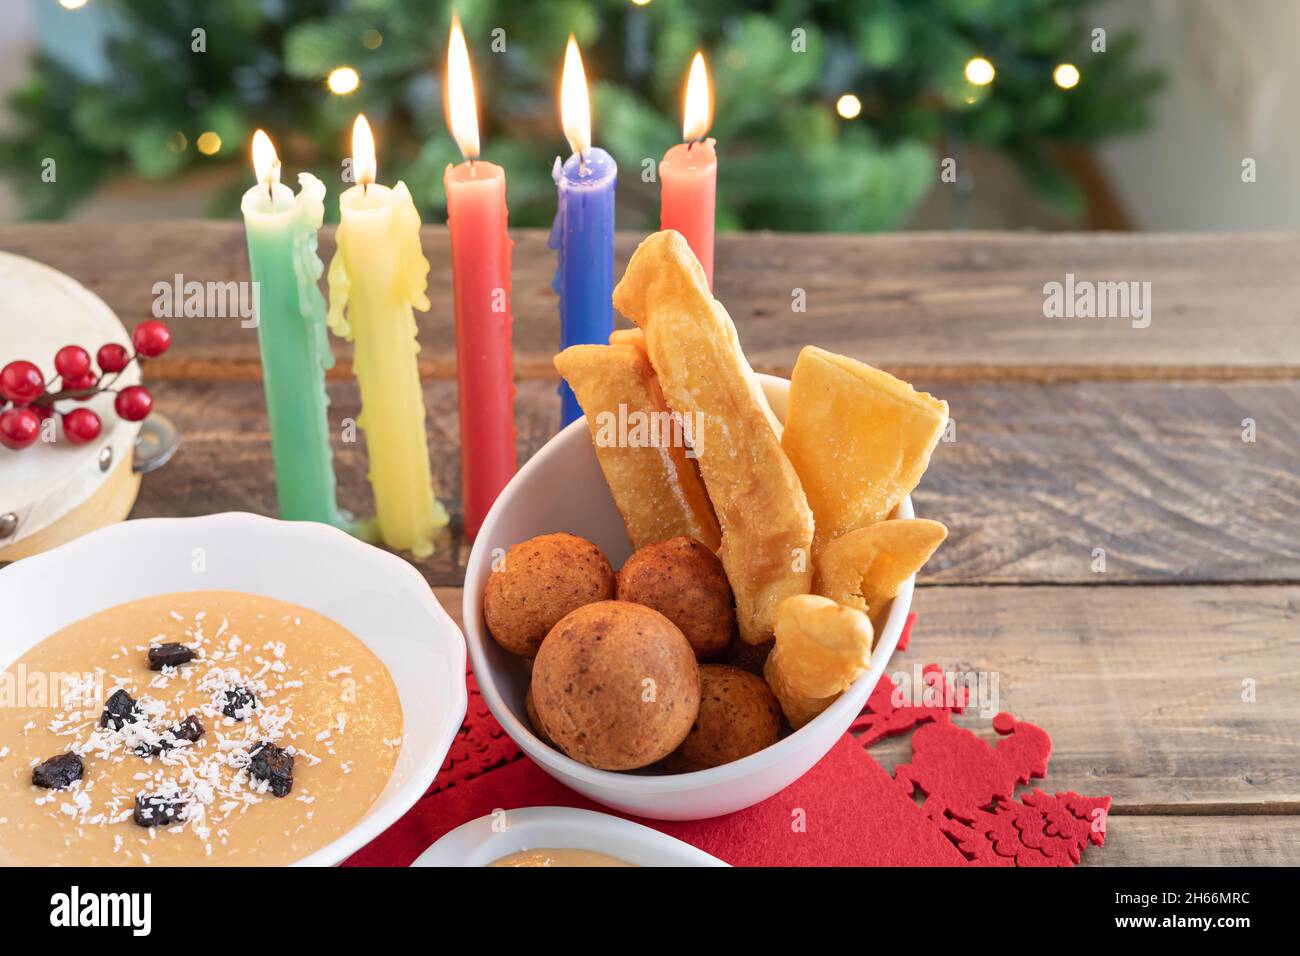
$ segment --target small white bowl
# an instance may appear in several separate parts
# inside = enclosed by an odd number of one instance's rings
[[[481,867],[519,851],[542,849],[572,849],[596,851],[639,866],[728,867],[726,863],[680,840],[639,824],[598,812],[564,807],[530,807],[483,816],[445,834],[414,861],[414,867]]]
[[[887,665],[901,635],[911,603],[914,579],[909,578],[892,604],[876,642],[869,669],[825,711],[802,728],[760,752],[719,767],[685,774],[657,775],[603,771],[581,764],[539,740],[530,730],[523,701],[530,677],[523,661],[501,648],[491,637],[483,620],[482,597],[495,555],[517,543],[544,533],[568,532],[594,541],[618,569],[631,553],[624,526],[598,464],[587,425],[581,418],[567,426],[524,465],[503,491],[485,519],[469,557],[463,600],[463,623],[474,673],[486,704],[510,737],[551,776],[595,801],[627,813],[664,820],[702,819],[733,812],[764,800],[790,785],[825,755],[858,715]],[[789,385],[788,380],[760,374],[760,381],[776,416],[784,421]],[[896,518],[914,517],[910,498],[900,503]]]
[[[242,512],[191,518],[134,520],[106,527],[40,555],[25,558],[0,570],[0,606],[8,609],[0,637],[0,666],[6,667],[41,640],[69,624],[107,608],[151,595],[199,590],[232,590],[275,598],[319,612],[351,631],[386,665],[396,686],[403,713],[403,740],[396,767],[384,790],[357,825],[332,843],[299,861],[298,865],[333,865],[341,862],[400,818],[427,791],[462,723],[466,711],[465,648],[461,633],[434,597],[424,578],[406,561],[323,524],[281,521]]]

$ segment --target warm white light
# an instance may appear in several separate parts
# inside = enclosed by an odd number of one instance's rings
[[[471,160],[477,158],[480,148],[476,100],[472,74],[466,43],[458,16],[453,15],[448,53],[446,90],[448,123],[452,134],[465,158]]]
[[[631,0],[632,4],[638,6],[647,6],[653,0]]]
[[[1063,89],[1072,89],[1079,83],[1081,76],[1077,67],[1069,63],[1062,63],[1057,66],[1053,73],[1053,79],[1056,85]]]
[[[376,182],[377,166],[375,143],[371,129],[364,115],[359,114],[354,124],[352,143],[352,157],[354,181],[362,186]]]
[[[563,130],[572,152],[579,155],[585,153],[591,146],[591,116],[589,95],[581,55],[574,37],[570,35],[566,49],[561,84],[561,117]]]
[[[697,52],[691,64],[685,93],[683,117],[683,138],[688,142],[699,140],[705,136],[711,124],[711,93],[707,68],[702,53]]]
[[[201,154],[211,156],[216,154],[220,151],[222,143],[220,136],[215,132],[210,130],[202,133],[196,140],[196,147]]]
[[[271,185],[280,181],[281,164],[273,144],[268,135],[259,128],[254,134],[252,141],[252,157],[255,174],[258,183],[262,185]]]
[[[991,83],[995,77],[996,73],[994,66],[989,60],[983,57],[974,57],[965,64],[965,77],[971,83],[978,86],[985,86]]]
[[[836,103],[836,110],[839,116],[847,120],[855,119],[861,112],[862,105],[860,99],[855,95],[851,93],[845,93],[839,97]]]
[[[59,0],[60,5],[67,10],[77,10],[83,8],[89,0]]]
[[[344,95],[351,94],[359,87],[360,79],[358,72],[353,67],[338,67],[331,71],[327,79],[327,86],[334,95]]]

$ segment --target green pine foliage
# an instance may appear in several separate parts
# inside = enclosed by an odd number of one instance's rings
[[[937,180],[940,160],[956,139],[1009,154],[1043,198],[1068,214],[1082,210],[1078,188],[1053,159],[1055,146],[1089,143],[1144,127],[1160,76],[1136,67],[1133,37],[1108,36],[1106,53],[1092,52],[1092,0],[654,0],[642,7],[625,0],[464,0],[459,5],[475,65],[485,157],[506,167],[513,224],[547,226],[554,211],[551,161],[566,150],[558,118],[558,74],[567,35],[577,35],[594,93],[594,138],[620,161],[619,223],[645,229],[657,222],[657,187],[646,171],[679,138],[682,86],[693,51],[706,50],[716,94],[713,132],[719,143],[719,227],[799,230],[883,230],[901,225]],[[364,110],[377,132],[382,180],[406,179],[429,221],[444,215],[441,179],[445,164],[461,160],[443,118],[442,67],[452,3],[442,0],[228,0],[197,5],[185,0],[95,0],[110,22],[106,75],[90,79],[43,53],[10,104],[16,131],[0,142],[0,170],[15,183],[33,218],[59,217],[118,175],[161,180],[223,164],[233,170],[212,208],[213,215],[234,215],[248,179],[247,144],[254,128],[265,127],[277,143],[287,171],[308,169],[337,185],[354,115]],[[359,70],[362,86],[347,97],[328,93],[324,78],[344,64]],[[997,79],[985,88],[964,79],[965,62],[980,54],[996,64]],[[1084,79],[1074,91],[1059,90],[1050,79],[1055,64],[1077,63]],[[845,91],[861,97],[863,113],[850,121],[836,115],[835,100]],[[57,185],[31,189],[47,157],[57,161]],[[208,130],[221,138],[216,155],[201,155],[196,140]],[[192,51],[194,29],[205,31],[206,52]]]

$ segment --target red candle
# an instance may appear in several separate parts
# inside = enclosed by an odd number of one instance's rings
[[[466,161],[456,166],[448,166],[444,176],[452,250],[461,453],[462,496],[465,532],[472,540],[495,499],[516,470],[514,395],[511,346],[510,277],[511,242],[508,236],[504,170],[499,166],[478,160],[479,142],[475,96],[467,49],[458,18],[453,18],[447,68],[447,110],[449,125]]]
[[[674,229],[683,235],[703,267],[710,286],[713,287],[713,264],[717,160],[714,139],[703,139],[711,124],[711,101],[707,72],[702,54],[697,53],[692,63],[686,88],[683,118],[683,135],[685,142],[670,148],[659,165],[661,185],[661,229]]]

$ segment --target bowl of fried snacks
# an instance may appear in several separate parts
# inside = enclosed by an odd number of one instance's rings
[[[915,575],[947,536],[943,524],[915,517],[910,498],[949,422],[947,404],[876,368],[812,346],[802,349],[789,380],[754,373],[741,349],[734,325],[680,234],[664,230],[641,243],[615,291],[614,304],[637,327],[614,332],[608,345],[575,345],[556,355],[555,367],[572,388],[586,417],[567,426],[520,469],[487,515],[468,559],[462,618],[473,669],[485,701],[508,735],[550,775],[592,799],[620,811],[658,819],[700,819],[734,812],[780,792],[819,761],[859,714],[897,645],[909,611]]]

